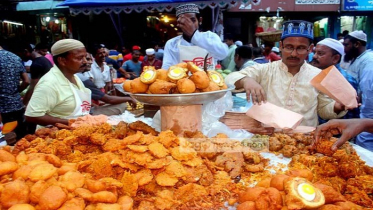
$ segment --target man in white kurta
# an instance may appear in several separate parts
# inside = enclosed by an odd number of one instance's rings
[[[228,46],[222,43],[218,35],[210,31],[204,32],[198,31],[199,22],[198,21],[198,17],[195,15],[199,13],[198,5],[192,4],[179,5],[180,6],[176,8],[176,12],[178,27],[182,30],[183,34],[168,40],[165,46],[164,53],[162,69],[168,69],[170,66],[175,65],[181,62],[190,61],[194,61],[196,65],[202,67],[198,64],[201,64],[205,55],[208,53],[208,57],[213,61],[210,66],[214,67],[217,60],[221,60],[225,58],[228,54]],[[188,56],[181,55],[179,54],[188,54]],[[200,54],[200,55],[193,56],[193,54]],[[200,53],[205,50],[207,52]]]
[[[280,45],[283,52],[283,56],[282,60],[260,65],[250,66],[238,72],[234,72],[228,75],[226,79],[226,84],[236,85],[236,88],[244,88],[248,96],[252,97],[254,103],[259,104],[266,101],[294,112],[301,114],[304,118],[301,125],[310,126],[318,126],[318,115],[324,119],[330,119],[343,117],[346,113],[341,105],[330,98],[313,87],[310,82],[321,70],[306,63],[305,60],[308,54],[308,50],[313,47],[309,40],[313,38],[312,34],[312,30],[304,30],[304,34],[294,33],[294,28],[298,25],[308,25],[309,22],[301,21],[299,22],[293,22],[289,31],[286,27]],[[309,26],[312,27],[311,23]]]

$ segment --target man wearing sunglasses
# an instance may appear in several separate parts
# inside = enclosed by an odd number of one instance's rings
[[[236,85],[236,89],[245,89],[248,101],[251,98],[254,104],[261,104],[267,101],[276,105],[297,113],[301,114],[304,118],[301,125],[308,126],[318,126],[318,115],[324,119],[340,118],[346,114],[343,106],[319,91],[312,86],[310,82],[321,70],[312,66],[305,61],[308,57],[309,50],[313,48],[313,24],[309,22],[300,20],[288,21],[283,23],[283,33],[281,38],[280,47],[282,54],[282,60],[266,64],[250,66],[238,72],[234,72],[226,77],[226,84]]]

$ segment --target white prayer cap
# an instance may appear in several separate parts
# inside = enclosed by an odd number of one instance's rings
[[[344,39],[340,39],[339,42],[341,42],[343,45]]]
[[[58,41],[50,48],[53,56],[59,55],[72,50],[83,48],[85,48],[84,44],[81,42],[77,40],[73,39],[63,39]]]
[[[324,45],[333,49],[337,51],[341,56],[344,55],[344,48],[343,44],[339,41],[331,38],[326,38],[322,40],[317,43],[317,45]]]
[[[357,39],[362,41],[367,42],[367,36],[364,32],[360,30],[355,30],[357,31],[354,31],[348,34],[349,35]]]
[[[278,53],[279,53],[279,48],[277,47],[273,47],[271,51]]]
[[[243,44],[241,40],[240,42],[239,40],[235,42],[235,45],[240,46],[244,45]]]
[[[155,54],[155,50],[152,48],[148,48],[150,49],[146,49],[146,54],[149,55],[154,55]]]
[[[199,9],[197,5],[192,3],[187,3],[189,4],[184,4],[176,7],[176,17],[177,17],[182,14],[187,13],[199,13]]]

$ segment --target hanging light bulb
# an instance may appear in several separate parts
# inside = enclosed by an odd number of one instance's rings
[[[57,19],[55,21],[56,24],[59,24],[60,21]]]
[[[48,15],[48,18],[47,16],[45,20],[48,22],[50,21],[50,17]]]

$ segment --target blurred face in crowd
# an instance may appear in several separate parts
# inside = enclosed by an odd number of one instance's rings
[[[140,57],[140,51],[136,50],[134,51],[133,51],[132,55],[132,59],[134,62],[138,62],[138,61]]]
[[[355,58],[358,57],[359,53],[359,51],[358,49],[360,45],[360,42],[358,41],[354,44],[350,39],[346,38],[343,43],[344,47],[345,54],[344,59],[345,62],[349,62]]]
[[[82,48],[78,49],[72,50],[67,53],[66,57],[60,57],[58,58],[58,62],[59,66],[60,66],[75,74],[75,73],[82,72],[86,69],[87,63],[86,57],[87,53],[85,48]]]
[[[37,52],[41,55],[44,56],[48,54],[48,49],[46,48],[44,49],[40,49],[34,50]]]
[[[104,48],[99,48],[101,49],[97,49],[95,57],[95,61],[98,63],[101,63],[105,61],[106,53]]]
[[[299,67],[303,65],[307,57],[308,59],[308,54],[310,47],[311,49],[313,48],[313,44],[310,45],[310,43],[309,39],[302,37],[288,37],[283,40],[280,44],[280,48],[282,53],[282,61],[289,67]]]
[[[318,44],[315,49],[313,58],[310,64],[321,69],[324,69],[332,65],[336,65],[339,62],[341,55],[337,53],[338,54],[333,54],[333,49],[327,46]]]
[[[86,65],[85,72],[88,71],[92,70],[91,69],[91,66],[93,62],[93,58],[91,54],[89,53],[88,52],[86,56],[87,64]]]
[[[153,55],[147,55],[149,61],[153,61],[155,58],[155,54],[151,54]]]

